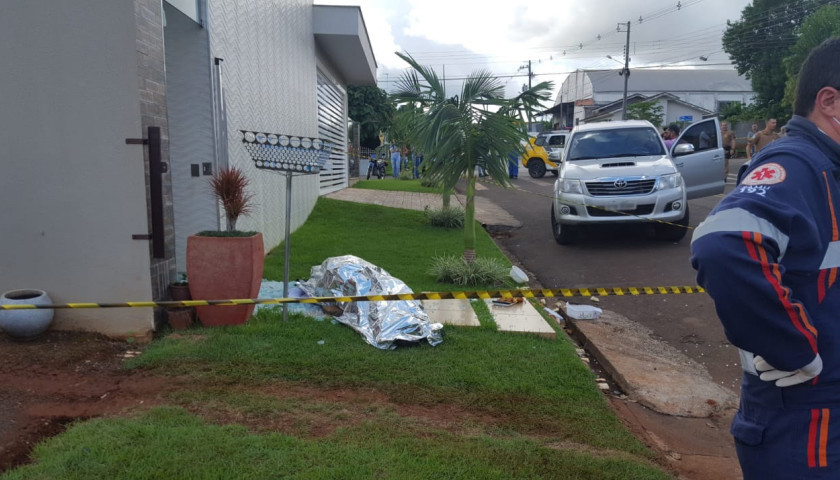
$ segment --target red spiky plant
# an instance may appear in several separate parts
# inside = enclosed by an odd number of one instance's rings
[[[236,167],[222,167],[218,171],[210,180],[214,196],[222,203],[226,218],[228,231],[235,231],[238,218],[243,215],[248,215],[254,211],[253,194],[247,193],[246,189],[250,182],[247,176],[241,170]]]

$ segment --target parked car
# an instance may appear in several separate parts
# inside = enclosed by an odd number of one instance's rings
[[[529,138],[529,144],[525,146],[526,151],[522,158],[522,165],[528,169],[529,175],[533,178],[542,178],[548,170],[556,177],[558,174],[558,170],[567,138],[571,132],[563,130],[559,131],[542,132]]]
[[[687,200],[722,193],[724,189],[724,156],[717,118],[710,118],[688,126],[668,151],[657,129],[647,121],[635,120],[598,123],[580,125],[573,130],[567,143],[555,186],[551,214],[552,233],[557,243],[568,244],[576,241],[581,226],[610,223],[636,223],[660,220],[653,225],[656,238],[677,242],[685,236],[689,222],[689,212]]]

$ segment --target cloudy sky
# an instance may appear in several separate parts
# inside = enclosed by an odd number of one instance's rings
[[[431,66],[446,78],[454,93],[460,87],[456,80],[478,69],[487,69],[507,83],[507,94],[514,95],[527,81],[527,62],[531,61],[534,82],[550,80],[555,82],[555,93],[567,74],[575,69],[622,68],[626,35],[626,22],[630,20],[630,68],[650,68],[684,66],[713,66],[726,69],[730,61],[721,48],[720,39],[728,20],[739,20],[742,10],[751,0],[650,0],[645,2],[621,0],[567,0],[548,2],[515,0],[314,0],[317,5],[360,5],[378,64],[378,81],[381,88],[389,91],[407,66],[394,52],[408,52],[422,64]],[[619,23],[623,24],[620,33],[616,30]]]

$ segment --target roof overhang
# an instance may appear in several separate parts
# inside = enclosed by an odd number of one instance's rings
[[[360,7],[354,6],[337,6],[315,5],[313,13],[313,28],[316,45],[321,49],[349,85],[376,85],[376,70],[377,66]]]

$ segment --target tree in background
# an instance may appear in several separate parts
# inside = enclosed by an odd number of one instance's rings
[[[795,90],[798,79],[798,75],[802,64],[810,52],[814,48],[830,37],[840,34],[840,8],[833,5],[828,5],[820,8],[807,18],[798,30],[798,38],[795,44],[790,48],[790,55],[783,59],[783,63],[786,74],[786,83],[784,96],[782,104],[792,111],[795,97]]]
[[[664,119],[663,107],[655,101],[640,101],[627,106],[626,118],[629,119],[646,120],[658,128],[662,125],[663,117]]]
[[[348,95],[348,116],[353,120],[359,123],[361,128],[360,135],[360,145],[369,148],[375,148],[380,144],[379,132],[388,130],[394,116],[394,108],[385,91],[375,86],[350,86],[347,91]]]
[[[729,54],[737,68],[738,73],[745,76],[752,81],[752,87],[756,94],[756,103],[763,109],[765,117],[789,118],[790,114],[782,105],[787,77],[782,60],[797,40],[796,31],[803,21],[821,5],[826,4],[830,0],[802,0],[794,2],[787,0],[755,0],[743,9],[741,19],[735,22],[729,22],[723,37],[724,51]]]
[[[445,191],[451,191],[464,174],[467,178],[464,230],[464,261],[473,262],[475,258],[475,202],[476,166],[481,165],[494,180],[504,185],[510,185],[507,170],[508,154],[514,152],[521,154],[527,141],[526,122],[527,117],[544,108],[542,102],[548,100],[552,84],[545,81],[511,99],[504,98],[504,84],[485,70],[473,72],[465,80],[458,96],[447,97],[441,80],[432,68],[420,65],[410,55],[396,53],[413,68],[402,75],[393,96],[399,103],[416,107],[422,114],[412,117],[413,126],[410,130],[413,143],[424,152],[424,177],[439,183]]]

